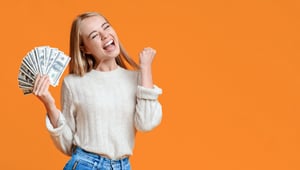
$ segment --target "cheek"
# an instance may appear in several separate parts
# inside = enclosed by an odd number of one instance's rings
[[[101,52],[101,45],[102,47],[101,42],[93,41],[91,41],[86,43],[85,42],[85,46],[86,52],[92,53],[96,53]]]

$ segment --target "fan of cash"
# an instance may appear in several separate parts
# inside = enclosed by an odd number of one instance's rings
[[[47,46],[38,46],[40,47],[36,47],[29,52],[27,54],[23,59],[20,68],[18,76],[19,88],[21,88],[23,92],[24,96],[25,95],[32,93],[35,80],[37,75],[39,74],[44,75],[48,75],[50,80],[50,84],[54,87],[58,85],[61,76],[68,64],[70,60],[70,58],[61,51],[56,48],[54,48]]]

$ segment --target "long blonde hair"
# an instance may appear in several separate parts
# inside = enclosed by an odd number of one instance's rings
[[[95,12],[87,12],[80,15],[73,21],[70,34],[70,49],[69,54],[71,58],[69,69],[69,73],[71,74],[75,74],[81,76],[90,71],[95,67],[95,60],[93,56],[85,53],[84,52],[80,47],[83,46],[83,41],[80,35],[79,28],[82,21],[87,18],[94,16],[100,16],[102,17],[108,22],[106,18],[100,14]],[[125,50],[121,43],[119,43],[120,49],[120,53],[115,59],[117,64],[122,67],[126,69],[128,69],[127,65],[125,64],[129,64],[133,69],[139,69],[139,65],[131,58]]]

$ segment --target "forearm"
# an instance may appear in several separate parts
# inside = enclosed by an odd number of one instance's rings
[[[153,88],[152,72],[151,65],[149,66],[141,66],[141,86],[148,88]]]
[[[50,102],[52,103],[45,103],[44,105],[46,109],[47,114],[53,127],[56,128],[58,126],[57,123],[59,118],[60,112],[57,108],[54,102]]]
[[[152,71],[152,61],[156,53],[157,52],[153,49],[149,47],[148,48],[144,48],[141,52],[139,56],[140,58],[140,62],[141,76],[140,85],[147,88],[153,88]]]

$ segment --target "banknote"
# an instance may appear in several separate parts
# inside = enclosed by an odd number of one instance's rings
[[[54,85],[52,86],[57,86],[58,84],[58,82],[67,65],[68,64],[70,59],[63,54],[61,52],[60,55],[59,53],[53,61],[52,60],[51,66],[47,72],[47,76],[48,74],[50,79],[50,84]]]
[[[48,46],[38,46],[29,51],[22,60],[19,70],[18,79],[18,87],[22,90],[24,95],[31,94],[34,86],[35,80],[38,74],[44,75],[48,75],[50,80],[50,85],[55,86],[59,85],[59,80],[67,66],[70,61],[70,58],[57,48],[55,48]]]

